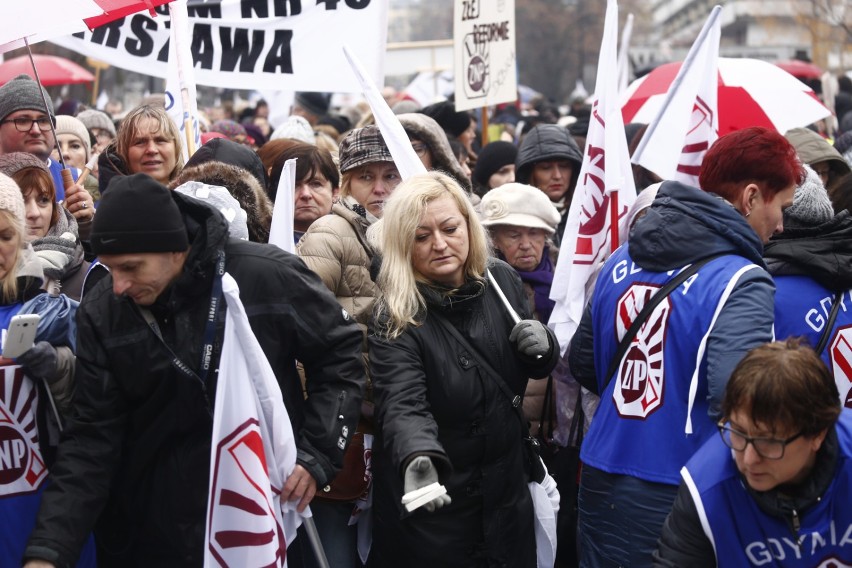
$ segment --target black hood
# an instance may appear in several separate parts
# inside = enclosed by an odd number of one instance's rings
[[[572,181],[569,185],[569,192],[573,189],[582,164],[583,155],[578,145],[567,129],[554,124],[542,124],[535,127],[525,135],[519,147],[516,162],[516,182],[528,184],[530,179],[533,165],[537,162],[548,160],[568,160],[573,163],[573,170]]]
[[[773,237],[765,247],[764,255],[769,271],[773,275],[800,275],[809,276],[830,290],[839,291],[852,288],[852,218],[848,211],[843,211],[826,223],[814,227],[787,229],[779,235]]]
[[[642,268],[655,272],[663,272],[679,268],[711,255],[728,254],[741,256],[766,269],[762,256],[763,248],[761,240],[744,218],[732,205],[717,195],[674,181],[667,181],[662,184],[652,205],[645,216],[639,220],[631,231],[628,242],[630,256]]]

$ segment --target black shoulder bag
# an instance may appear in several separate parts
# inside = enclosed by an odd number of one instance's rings
[[[616,352],[611,361],[605,377],[605,383],[601,393],[605,390],[625,355],[631,343],[644,323],[658,305],[664,299],[703,266],[724,254],[716,254],[694,262],[670,280],[651,297],[634,320],[619,344]]]
[[[835,296],[831,311],[828,320],[822,333],[818,344],[814,349],[817,355],[820,356],[826,347],[831,334],[832,329],[836,320],[840,307],[842,296],[844,292],[838,292]]]

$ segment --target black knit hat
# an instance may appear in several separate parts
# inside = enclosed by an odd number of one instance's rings
[[[169,190],[146,174],[139,173],[129,176],[114,177],[99,204],[97,214],[94,219],[90,238],[93,252],[97,255],[142,253],[175,252],[187,251],[189,245],[186,227],[182,215]]]
[[[454,137],[458,137],[470,127],[471,123],[471,115],[466,112],[456,111],[453,103],[449,101],[442,101],[423,108],[419,112],[431,117],[448,133]]]
[[[472,176],[474,181],[478,184],[484,187],[488,187],[488,181],[492,175],[506,165],[514,165],[517,154],[517,147],[512,143],[505,141],[493,141],[484,146],[477,157],[476,164]]]
[[[328,94],[319,92],[297,92],[294,97],[295,103],[307,111],[315,115],[320,116],[324,115],[328,112],[330,104],[330,97]]]

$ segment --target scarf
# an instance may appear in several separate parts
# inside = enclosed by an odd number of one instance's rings
[[[549,295],[553,279],[553,265],[550,258],[549,247],[545,245],[542,255],[542,259],[536,268],[531,271],[524,271],[515,269],[520,276],[522,281],[532,287],[534,292],[534,296],[535,310],[538,315],[538,320],[545,324],[549,321],[555,302],[549,299]]]

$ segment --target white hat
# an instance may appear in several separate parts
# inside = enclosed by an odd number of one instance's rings
[[[486,193],[481,202],[482,224],[487,227],[498,225],[512,225],[516,226],[542,229],[551,234],[554,233],[561,219],[560,215],[546,194],[542,191],[529,185],[518,183],[507,183]]]

